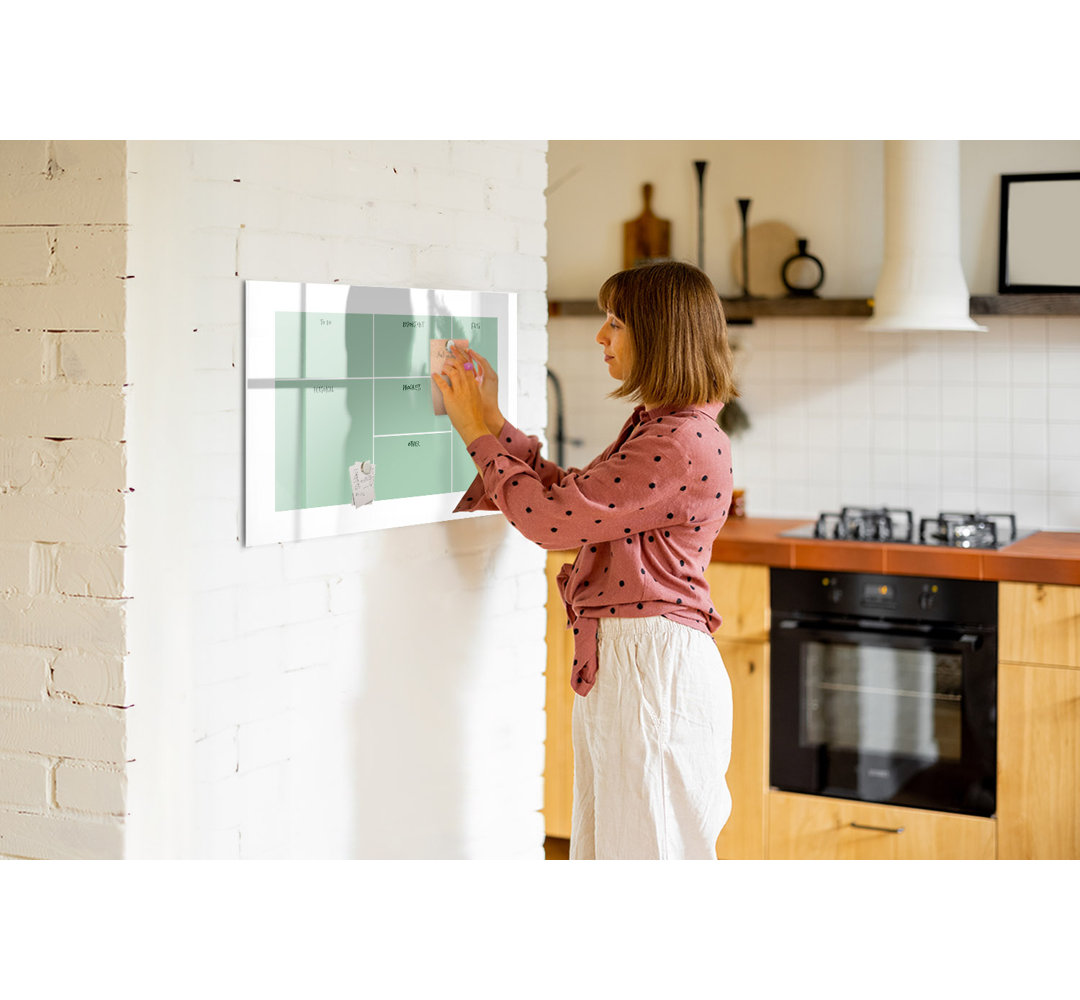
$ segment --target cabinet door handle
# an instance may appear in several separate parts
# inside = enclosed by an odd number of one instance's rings
[[[849,827],[860,829],[893,834],[899,834],[904,832],[904,827],[893,828],[860,824],[855,822],[851,822]]]

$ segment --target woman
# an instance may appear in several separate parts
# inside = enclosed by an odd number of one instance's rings
[[[720,408],[733,396],[732,361],[720,299],[708,278],[692,265],[664,261],[616,273],[603,284],[597,301],[607,317],[596,338],[611,376],[621,384],[611,395],[638,402],[615,442],[586,468],[563,470],[539,456],[539,442],[506,422],[497,407],[496,375],[488,362],[477,355],[456,358],[437,379],[451,422],[465,442],[480,472],[456,510],[499,509],[524,536],[548,549],[580,547],[575,563],[564,566],[558,582],[575,635],[573,737],[575,771],[570,858],[715,858],[715,841],[731,810],[725,775],[730,754],[732,691],[712,634],[722,622],[711,602],[705,574],[714,540],[726,518],[731,499],[732,473],[728,439],[716,424]]]

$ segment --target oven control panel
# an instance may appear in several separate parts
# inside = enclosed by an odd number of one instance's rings
[[[823,573],[819,571],[774,568],[771,572],[771,603],[774,616],[845,616],[929,622],[959,622],[997,624],[997,582],[856,573]]]
[[[894,609],[896,605],[896,586],[886,583],[863,583],[861,589],[860,602],[864,607],[886,609]]]

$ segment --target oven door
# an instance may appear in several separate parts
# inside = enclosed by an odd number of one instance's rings
[[[880,621],[836,623],[781,618],[772,626],[770,752],[770,783],[783,790],[986,816],[994,814],[996,785],[996,633],[992,630],[887,626]]]

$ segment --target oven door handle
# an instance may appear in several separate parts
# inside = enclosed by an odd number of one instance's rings
[[[932,626],[914,627],[879,621],[845,622],[785,618],[773,622],[773,629],[788,632],[800,632],[807,636],[813,636],[825,639],[850,639],[860,636],[864,637],[873,636],[891,638],[903,638],[917,640],[922,644],[928,642],[945,642],[965,647],[974,652],[980,648],[985,637],[979,634],[936,625]]]

